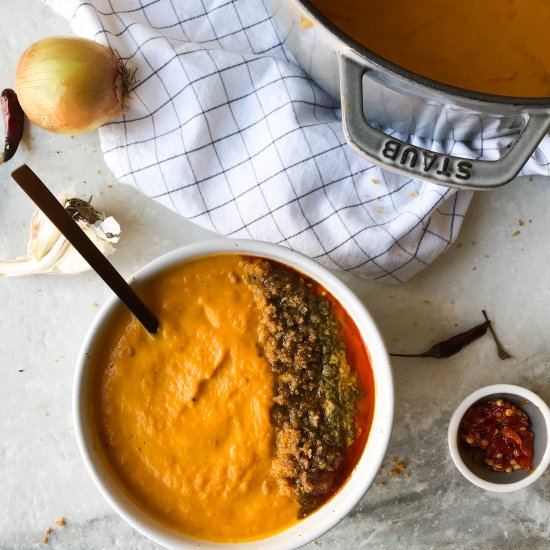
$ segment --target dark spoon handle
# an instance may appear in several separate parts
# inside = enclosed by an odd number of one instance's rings
[[[149,332],[153,334],[157,332],[159,325],[157,318],[150,311],[131,287],[95,245],[82,230],[75,221],[35,173],[27,165],[23,165],[11,173],[12,177],[23,190],[82,256]]]

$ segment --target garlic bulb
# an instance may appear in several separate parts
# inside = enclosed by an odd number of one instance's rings
[[[27,246],[27,254],[14,260],[0,260],[0,276],[15,276],[37,274],[75,274],[91,269],[88,264],[43,213],[38,208],[33,214],[31,221],[31,230],[30,239]],[[106,218],[92,207],[89,202],[74,197],[60,196],[59,200],[87,235],[101,251],[106,256],[113,253],[120,234],[120,226],[112,216]]]

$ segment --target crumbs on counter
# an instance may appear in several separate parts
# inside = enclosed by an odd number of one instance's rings
[[[516,230],[513,234],[512,232],[512,237],[514,237],[518,236],[521,232],[520,230]]]
[[[45,530],[45,536],[40,539],[41,544],[48,544],[49,538],[49,537],[53,532],[54,534],[54,529],[48,526]],[[55,522],[56,526],[58,527],[62,527],[66,525],[65,517],[61,516]]]
[[[400,476],[408,467],[408,463],[406,459],[398,459],[397,457],[393,457],[389,465],[387,465],[388,469],[387,474],[390,478],[396,478]],[[378,472],[376,477],[380,480],[377,485],[380,489],[384,489],[388,482],[381,479],[387,473],[385,472],[386,464],[382,464]],[[404,476],[407,478],[410,478],[412,474],[408,473]]]
[[[58,527],[61,527],[66,525],[66,521],[64,517],[62,516],[61,515],[55,522]]]
[[[91,305],[92,307],[96,308],[98,307],[98,303],[94,302],[92,302]]]
[[[389,472],[390,477],[396,477],[400,475],[401,473],[407,469],[407,464],[405,460],[399,460],[395,457],[394,457],[391,462],[392,467],[390,471]]]

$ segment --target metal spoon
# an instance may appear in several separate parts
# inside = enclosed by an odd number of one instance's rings
[[[102,253],[81,229],[71,216],[35,173],[27,165],[23,165],[11,173],[12,177],[23,190],[74,247],[103,280],[151,334],[156,333],[159,327],[159,322],[131,287]]]

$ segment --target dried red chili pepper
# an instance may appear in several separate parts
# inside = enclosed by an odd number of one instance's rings
[[[389,355],[400,357],[420,357],[447,358],[457,353],[470,344],[485,334],[490,326],[490,320],[485,322],[436,344],[426,351],[418,354],[406,354],[392,353]]]
[[[485,318],[489,323],[489,329],[492,335],[497,348],[497,352],[500,359],[504,360],[512,358],[512,357],[505,349],[497,336],[495,331],[485,310],[481,310]]]
[[[459,352],[465,347],[486,334],[487,330],[490,330],[496,345],[498,354],[502,360],[512,357],[503,347],[498,339],[485,310],[481,310],[486,320],[485,322],[475,326],[468,330],[460,333],[436,344],[426,351],[421,353],[415,354],[390,353],[390,356],[420,358],[424,357],[439,358],[447,358]]]
[[[12,89],[6,88],[0,93],[0,106],[3,117],[5,129],[5,137],[4,150],[0,155],[0,163],[6,162],[12,158],[16,152],[23,135],[24,123],[24,113],[20,105],[16,94]]]
[[[501,399],[482,402],[469,408],[462,420],[459,429],[459,439],[471,447],[475,462],[492,470],[510,473],[516,470],[522,470],[529,471],[532,466],[534,435],[529,429],[529,417],[514,405]]]

